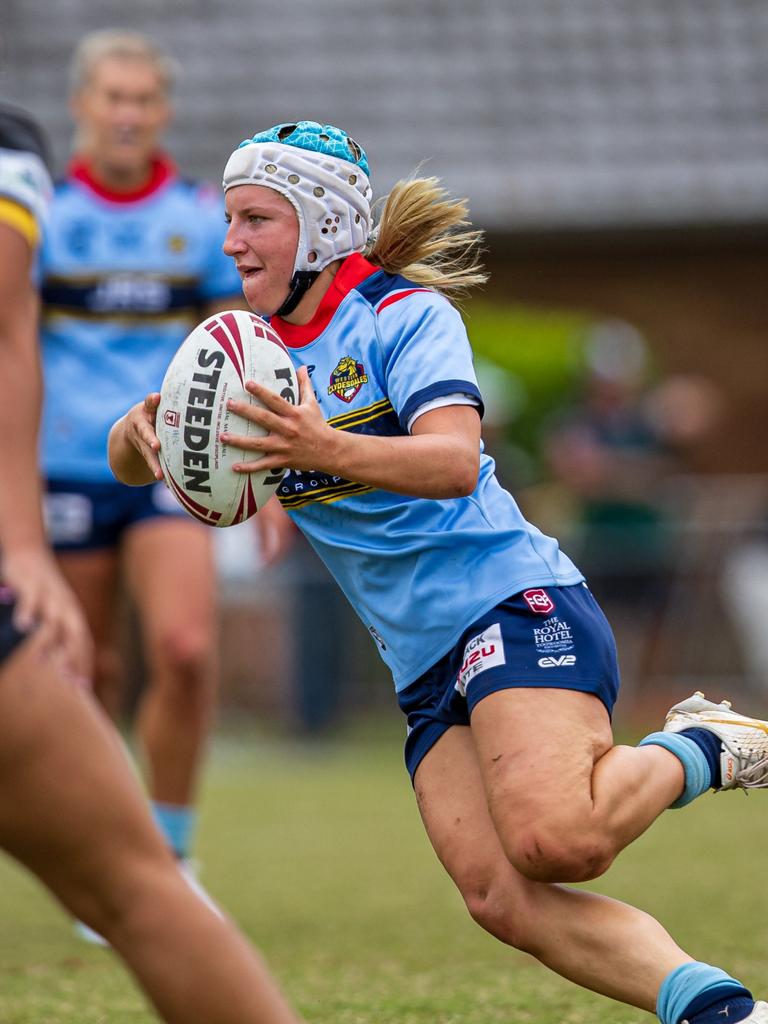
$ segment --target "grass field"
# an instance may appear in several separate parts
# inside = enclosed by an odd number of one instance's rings
[[[309,747],[252,734],[222,734],[214,747],[204,793],[199,844],[205,883],[261,948],[296,1006],[314,1024],[475,1024],[617,1022],[652,1020],[646,1014],[584,992],[550,974],[528,957],[500,946],[470,921],[423,834],[401,757],[400,726],[388,720],[380,729],[366,724],[333,744]],[[763,995],[768,994],[768,894],[764,880],[768,838],[768,796],[736,793],[705,797],[689,809],[667,814],[625,854],[595,888],[635,903],[660,917],[693,956],[720,964]],[[35,882],[6,860],[0,862],[0,1024],[145,1024],[155,1019],[111,953],[86,946],[74,937],[70,923]]]

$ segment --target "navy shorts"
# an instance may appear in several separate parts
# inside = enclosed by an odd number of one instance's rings
[[[163,482],[133,488],[117,481],[91,482],[54,479],[48,481],[45,502],[46,521],[50,542],[56,551],[65,552],[117,547],[124,531],[135,524],[152,518],[173,516],[189,518]]]
[[[452,725],[469,725],[473,708],[490,693],[516,687],[560,688],[594,694],[603,702],[610,716],[618,694],[619,676],[615,642],[609,623],[585,583],[564,587],[531,588],[514,595],[495,606],[466,628],[455,646],[419,678],[398,694],[399,705],[407,717],[408,733],[405,746],[405,761],[412,779],[423,757]]]
[[[26,638],[27,633],[19,630],[13,623],[13,616],[15,604],[14,592],[0,583],[0,666]]]

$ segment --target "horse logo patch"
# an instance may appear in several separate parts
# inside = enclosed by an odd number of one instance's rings
[[[363,385],[368,383],[368,378],[363,364],[355,360],[350,356],[343,356],[330,375],[330,384],[328,388],[328,395],[334,395],[345,403],[351,402],[358,393]]]

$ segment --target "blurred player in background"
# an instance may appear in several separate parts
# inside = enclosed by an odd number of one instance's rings
[[[2,245],[0,311],[3,321],[3,393],[0,402],[0,436],[3,440],[3,485],[0,489],[0,577],[15,593],[14,626],[23,631],[37,623],[39,635],[47,647],[56,650],[68,671],[85,677],[91,670],[90,640],[83,614],[58,569],[48,546],[43,524],[40,482],[35,471],[41,395],[41,377],[37,345],[29,343],[39,315],[37,299],[30,282],[31,251],[39,245],[39,224],[49,198],[50,188],[45,143],[36,125],[17,109],[0,106],[0,171],[0,241]]]
[[[658,1014],[663,1024],[768,1021],[768,1003],[755,1003],[748,990],[720,969],[692,960],[650,916],[616,901],[555,883],[594,879],[670,805],[683,806],[708,789],[768,785],[768,726],[694,696],[671,710],[664,731],[648,737],[636,748],[613,746],[610,718],[619,683],[612,631],[577,570],[556,543],[525,522],[511,496],[500,487],[480,443],[481,401],[462,319],[447,299],[484,280],[476,255],[477,233],[467,230],[465,203],[450,201],[435,178],[400,182],[390,193],[373,236],[367,158],[355,141],[333,126],[304,122],[277,126],[246,141],[232,154],[224,172],[229,229],[224,249],[237,261],[245,295],[255,312],[269,316],[299,365],[300,403],[295,406],[250,381],[246,387],[265,407],[230,400],[230,409],[267,429],[265,437],[223,434],[220,439],[248,453],[235,471],[290,467],[277,492],[283,506],[310,538],[368,627],[391,671],[408,724],[406,759],[429,838],[476,920],[494,936],[533,955],[556,972],[588,988]],[[159,394],[133,407],[111,432],[110,457],[117,475],[135,484],[161,477],[153,419]]]
[[[38,305],[32,282],[32,262],[50,183],[45,165],[45,147],[39,128],[22,111],[0,105],[0,350],[5,370],[0,378],[0,461],[3,471],[0,492],[0,544],[3,554],[0,590],[0,846],[37,875],[69,910],[104,935],[130,968],[165,1021],[178,1024],[296,1024],[296,1019],[251,948],[229,923],[192,890],[153,823],[117,736],[82,682],[89,670],[90,646],[81,614],[69,588],[61,579],[44,541],[37,459],[37,428],[40,395],[36,329]]]
[[[162,483],[145,492],[127,488],[113,480],[105,457],[108,429],[127,404],[159,385],[172,354],[192,325],[211,309],[242,305],[237,274],[220,251],[224,228],[221,199],[211,187],[181,179],[159,143],[171,115],[172,60],[138,33],[106,30],[84,37],[73,58],[71,105],[76,124],[74,155],[65,178],[55,190],[42,258],[43,333],[42,342],[46,392],[42,437],[44,468],[48,482],[47,511],[50,534],[63,571],[84,606],[96,647],[95,691],[113,717],[118,717],[122,699],[121,668],[116,636],[120,572],[138,611],[148,676],[137,714],[137,733],[148,770],[148,783],[155,815],[177,857],[187,858],[193,831],[196,783],[215,701],[216,655],[214,564],[210,531],[182,513]]]

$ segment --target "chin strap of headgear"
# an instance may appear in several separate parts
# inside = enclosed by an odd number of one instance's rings
[[[275,315],[281,317],[285,317],[294,311],[301,300],[319,275],[319,271],[304,271],[296,270],[291,280],[289,292],[284,302],[276,312]]]

